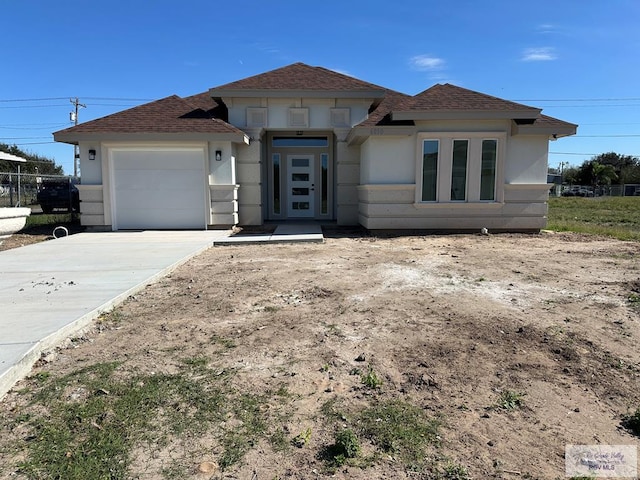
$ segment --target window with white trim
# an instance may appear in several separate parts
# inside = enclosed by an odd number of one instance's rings
[[[501,150],[505,137],[504,132],[494,133],[453,133],[423,134],[419,135],[419,157],[416,175],[418,179],[416,187],[416,202],[421,203],[497,202],[501,198],[498,192]]]
[[[467,169],[469,140],[453,140],[452,168],[451,185],[451,201],[466,201],[467,181]]]
[[[498,141],[495,139],[486,139],[482,141],[482,161],[481,168],[480,191],[480,201],[495,201],[496,172],[497,154],[497,147]]]
[[[423,147],[422,172],[422,191],[421,200],[424,202],[429,201],[433,202],[437,200],[437,184],[438,174],[439,152],[439,140],[423,140]]]

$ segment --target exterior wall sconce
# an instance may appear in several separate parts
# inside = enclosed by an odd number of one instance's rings
[[[222,159],[222,151],[220,150],[216,150],[215,153],[215,160],[217,161],[221,161]]]
[[[89,160],[93,160],[92,161],[96,159],[96,150],[94,149],[90,149],[88,152],[88,156]]]

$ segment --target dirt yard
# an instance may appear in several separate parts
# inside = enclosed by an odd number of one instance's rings
[[[118,375],[157,375],[178,373],[185,359],[199,359],[204,374],[225,376],[229,391],[262,399],[258,411],[266,421],[264,436],[257,435],[236,461],[223,463],[225,432],[242,431],[248,420],[240,414],[209,425],[196,435],[165,437],[163,444],[139,445],[133,450],[129,478],[344,479],[461,478],[564,478],[565,444],[638,444],[640,439],[621,427],[621,417],[640,406],[640,244],[571,234],[545,233],[538,235],[491,235],[417,236],[390,238],[337,234],[322,244],[281,244],[214,247],[140,293],[98,322],[98,326],[47,358],[0,403],[0,444],[14,444],[12,451],[0,449],[0,477],[23,478],[16,463],[27,457],[34,432],[17,418],[47,412],[37,397],[43,378],[58,378],[93,364],[118,361]],[[401,444],[386,445],[365,427],[362,412],[378,405],[412,405],[441,423],[436,438],[413,463],[403,460]],[[337,431],[351,428],[360,438],[362,461],[332,462],[326,460]],[[71,403],[84,396],[70,389],[64,393]]]

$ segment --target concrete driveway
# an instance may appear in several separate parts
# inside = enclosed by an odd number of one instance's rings
[[[214,241],[228,237],[230,231],[160,231],[85,233],[0,252],[0,399],[20,379],[29,373],[33,364],[41,354],[89,324],[94,319],[148,284],[167,274],[185,261],[212,246]]]

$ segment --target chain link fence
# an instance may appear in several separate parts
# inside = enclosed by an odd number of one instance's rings
[[[43,182],[54,180],[73,179],[76,177],[60,175],[50,175],[28,174],[21,173],[20,175],[14,172],[0,172],[0,207],[13,207],[17,206],[28,207],[33,205],[37,205],[37,194],[40,189]]]
[[[561,189],[557,189],[551,193],[560,196],[597,197],[604,196],[640,196],[640,184],[624,184],[618,185],[601,186],[597,187],[577,185],[563,185]]]

